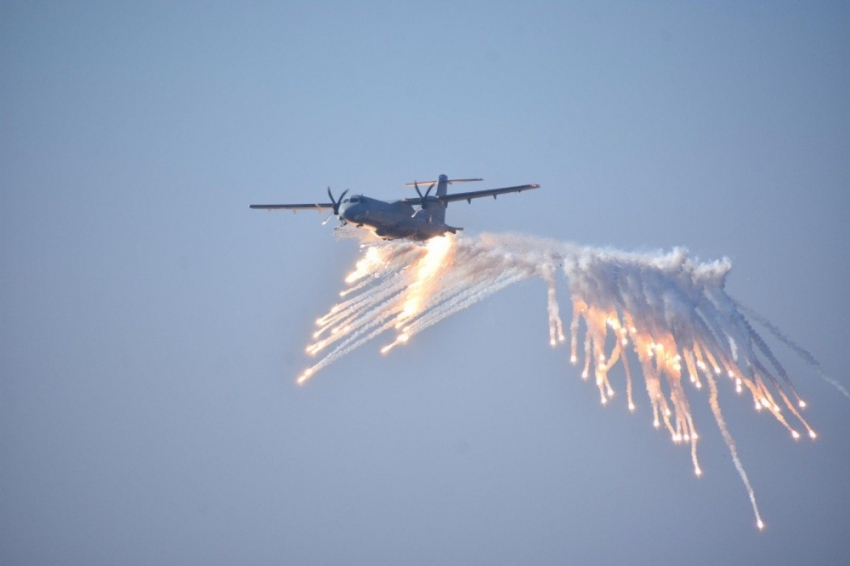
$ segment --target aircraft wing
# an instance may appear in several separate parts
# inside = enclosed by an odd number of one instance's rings
[[[437,199],[445,203],[457,201],[465,200],[471,203],[471,199],[493,196],[494,200],[499,195],[509,193],[518,193],[526,190],[530,190],[539,188],[539,184],[528,184],[503,188],[457,193],[445,195],[437,197],[429,197],[429,199]],[[412,205],[421,205],[422,198],[406,198],[405,201]]]
[[[280,209],[293,210],[293,212],[297,212],[298,210],[313,209],[321,212],[326,209],[333,210],[335,204],[331,203],[317,203],[313,204],[254,204],[250,205],[250,208],[255,209],[262,209],[271,210]]]

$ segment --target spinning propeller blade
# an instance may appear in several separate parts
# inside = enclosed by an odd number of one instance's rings
[[[333,205],[333,213],[338,216],[339,214],[339,208],[340,204],[343,200],[348,191],[348,189],[342,192],[339,198],[335,200],[332,194],[330,187],[327,188],[328,195]]]
[[[424,201],[428,196],[435,185],[435,183],[431,183],[426,192],[424,196],[423,195],[420,190],[418,184],[418,182],[414,181],[414,186],[420,198]]]

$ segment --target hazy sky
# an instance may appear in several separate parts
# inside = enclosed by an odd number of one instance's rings
[[[3,564],[845,564],[850,553],[850,404],[784,347],[776,348],[809,405],[806,415],[821,437],[795,443],[771,417],[759,415],[725,383],[720,398],[768,528],[759,534],[743,487],[701,392],[689,393],[701,431],[702,479],[694,478],[688,452],[652,428],[648,402],[630,415],[622,398],[602,408],[597,393],[568,362],[569,350],[548,348],[545,287],[538,280],[513,287],[433,327],[384,358],[371,343],[297,388],[314,319],[332,304],[358,254],[355,241],[336,241],[319,215],[250,211],[248,203],[322,200],[327,185],[389,199],[413,194],[403,183],[439,175],[485,178],[476,189],[539,182],[539,191],[451,205],[446,221],[471,231],[512,231],[634,251],[685,246],[702,259],[732,258],[727,292],[766,316],[813,353],[829,373],[850,387],[848,341],[850,258],[850,6],[845,2],[680,2],[668,3],[466,2],[46,3],[6,1],[0,5],[0,558]]]

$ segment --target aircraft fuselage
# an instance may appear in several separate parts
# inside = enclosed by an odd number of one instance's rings
[[[440,222],[436,222],[427,208],[417,210],[409,203],[404,200],[387,202],[360,195],[353,195],[340,203],[339,210],[339,215],[342,220],[358,227],[366,227],[373,231],[376,235],[384,239],[398,239],[425,240],[450,232],[454,233],[457,229]]]

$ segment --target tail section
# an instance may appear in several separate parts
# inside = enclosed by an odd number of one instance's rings
[[[436,197],[437,195],[438,197],[447,195],[447,190],[449,182],[448,177],[444,174],[440,174],[437,187]]]
[[[405,186],[415,186],[422,200],[421,205],[422,210],[427,211],[428,217],[431,224],[445,225],[445,215],[446,203],[439,198],[447,196],[448,185],[459,182],[466,182],[479,181],[484,180],[479,178],[469,179],[448,179],[447,175],[441,174],[437,181],[427,181],[419,183],[409,183]],[[424,196],[419,189],[419,185],[425,185],[430,185]],[[436,192],[434,196],[428,196],[431,189],[436,182]],[[453,232],[461,228],[447,227]]]
[[[427,199],[422,203],[422,208],[428,211],[431,224],[445,224],[445,216],[446,204],[438,199],[443,196],[447,195],[447,190],[449,182],[446,174],[441,174],[438,181],[436,193],[437,198]]]

